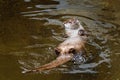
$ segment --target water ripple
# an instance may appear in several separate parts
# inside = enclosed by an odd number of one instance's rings
[[[69,73],[97,73],[101,72],[93,69],[98,69],[100,65],[105,66],[111,66],[111,61],[110,56],[111,51],[108,44],[110,40],[111,39],[109,34],[112,30],[116,28],[116,25],[115,25],[110,22],[104,21],[99,19],[97,14],[93,13],[90,12],[93,11],[88,9],[90,8],[95,9],[95,5],[88,1],[84,1],[81,3],[74,3],[75,1],[54,0],[59,2],[59,5],[58,3],[54,4],[46,4],[48,5],[42,4],[36,4],[34,5],[35,9],[23,12],[21,12],[21,15],[29,19],[30,20],[44,21],[43,25],[50,28],[49,31],[50,29],[52,33],[51,38],[59,42],[64,41],[65,39],[62,35],[64,34],[62,22],[67,19],[70,18],[76,17],[85,25],[83,25],[90,35],[89,34],[89,39],[87,44],[88,46],[87,48],[86,46],[87,53],[90,54],[97,55],[93,61],[94,62],[91,62],[79,65],[74,65],[70,68],[74,68],[72,70],[67,67],[58,68],[52,69],[60,71],[59,70],[63,72],[65,71]],[[55,44],[39,44],[36,43],[36,44],[26,46],[25,48],[28,49],[30,49],[43,48],[45,51],[47,46],[47,49],[52,47],[53,48],[57,45]],[[42,63],[42,61],[37,61],[38,59],[35,54],[37,53],[32,53],[31,57],[32,56],[34,57],[33,61],[29,60],[33,63],[33,62],[35,63],[31,65],[38,66],[38,63]],[[45,59],[46,61],[52,55],[50,54],[42,54],[41,57],[38,55],[41,59],[40,60],[44,58],[44,56],[46,56]],[[39,40],[39,37],[38,37],[34,35],[34,36],[31,37],[36,40]],[[30,65],[29,64],[29,62],[27,63],[25,59],[25,63],[22,65],[26,64]],[[55,26],[53,29],[53,26],[51,27],[50,25],[54,25]],[[98,10],[96,9],[96,11],[100,11]],[[22,64],[21,62],[18,63]],[[85,7],[82,6],[85,5]],[[102,64],[105,63],[105,65]],[[67,64],[64,65],[67,66]],[[45,52],[48,53],[50,52]],[[30,57],[30,52],[29,55]],[[79,2],[78,0],[77,2]],[[71,3],[72,1],[73,3]],[[80,6],[80,10],[79,8]],[[113,37],[112,35],[111,37]],[[48,72],[49,74],[49,71]]]

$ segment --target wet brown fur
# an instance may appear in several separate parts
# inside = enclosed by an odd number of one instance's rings
[[[34,69],[25,71],[23,73],[31,72],[42,71],[50,69],[56,67],[65,63],[69,61],[73,58],[74,53],[78,53],[83,50],[84,50],[85,45],[87,37],[84,33],[85,30],[84,29],[80,24],[78,20],[76,19],[70,19],[68,20],[63,23],[65,26],[66,34],[68,35],[68,37],[65,41],[60,44],[55,48],[55,53],[59,56],[56,58],[57,59],[49,63]],[[75,26],[73,25],[74,26],[70,26],[70,30],[68,29],[66,29],[67,28],[65,24],[69,23],[72,24],[72,22],[74,22],[73,24],[75,24]],[[72,31],[74,28],[76,31]],[[81,32],[78,30],[82,30],[82,32]],[[74,33],[76,35],[71,35]],[[77,30],[79,32],[76,32]],[[69,28],[69,26],[67,27]]]

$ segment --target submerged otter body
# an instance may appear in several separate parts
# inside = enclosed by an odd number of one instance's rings
[[[68,37],[66,40],[61,43],[55,48],[55,52],[58,56],[55,60],[47,64],[41,66],[37,68],[30,70],[23,71],[23,73],[32,72],[47,70],[58,66],[63,64],[73,59],[74,55],[77,54],[78,54],[84,50],[85,44],[87,39],[86,32],[82,25],[80,24],[79,20],[75,19],[70,19],[66,21],[62,24],[64,24],[66,33]]]

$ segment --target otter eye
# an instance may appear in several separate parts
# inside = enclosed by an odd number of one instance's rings
[[[75,52],[76,52],[74,48],[71,48],[69,51],[69,53],[71,53],[75,54]]]
[[[56,48],[55,51],[56,55],[60,55],[60,49]]]

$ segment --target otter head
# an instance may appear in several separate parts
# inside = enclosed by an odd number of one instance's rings
[[[65,27],[65,29],[73,29],[71,30],[78,29],[84,29],[78,19],[74,18],[70,19],[66,20],[68,21],[63,22],[63,23]]]

